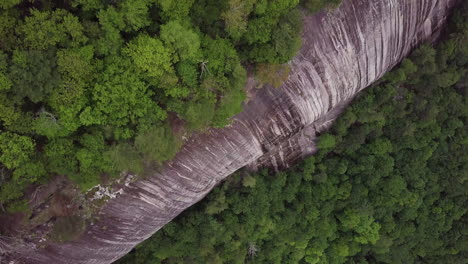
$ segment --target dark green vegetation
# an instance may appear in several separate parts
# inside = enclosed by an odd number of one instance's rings
[[[67,0],[63,1],[43,0],[2,0],[0,4],[0,207],[12,211],[26,207],[21,199],[24,188],[33,183],[43,183],[53,174],[65,174],[85,190],[98,183],[103,175],[118,175],[122,170],[140,173],[173,157],[181,143],[181,134],[212,127],[222,127],[228,124],[230,117],[241,111],[245,96],[244,87],[246,73],[243,64],[276,64],[288,62],[300,46],[301,17],[298,8],[299,0]]]
[[[439,263],[464,264],[468,256],[467,210],[468,184],[467,178],[468,166],[468,76],[468,14],[466,7],[463,12],[459,12],[451,29],[453,33],[435,49],[425,44],[376,85],[359,96],[339,119],[330,132],[321,136],[318,144],[320,151],[291,170],[274,174],[265,171],[251,175],[243,172],[236,173],[218,187],[202,202],[183,214],[123,259],[120,263],[351,263]]]

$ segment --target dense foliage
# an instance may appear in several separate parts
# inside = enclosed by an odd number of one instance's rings
[[[245,93],[243,89],[246,78],[245,64],[275,64],[288,62],[300,46],[301,17],[298,10],[299,0],[67,0],[63,1],[45,0],[3,0],[0,5],[0,205],[10,203],[9,210],[20,209],[10,201],[22,198],[24,187],[31,183],[44,182],[52,174],[66,174],[85,190],[97,184],[103,174],[117,175],[122,171],[141,173],[144,169],[169,159],[176,153],[182,133],[211,127],[227,126],[230,117],[241,111]]]
[[[468,168],[468,76],[468,22],[466,8],[456,16],[452,35],[435,49],[425,44],[376,85],[359,96],[339,119],[330,132],[321,136],[318,144],[320,151],[290,171],[273,174],[264,171],[254,174],[239,172],[220,185],[202,202],[183,214],[137,248],[119,263],[364,263],[465,263],[468,256],[466,221],[468,186],[467,176]]]

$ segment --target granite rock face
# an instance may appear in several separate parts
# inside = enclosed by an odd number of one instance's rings
[[[243,112],[235,117],[231,125],[223,129],[213,129],[204,134],[193,136],[171,162],[162,170],[145,179],[129,184],[119,196],[110,200],[98,215],[99,220],[89,227],[77,241],[60,244],[47,242],[40,246],[24,243],[17,244],[0,238],[0,253],[4,253],[8,263],[32,263],[36,264],[73,263],[99,264],[112,262],[123,256],[139,243],[148,238],[184,210],[200,200],[219,182],[241,167],[271,166],[277,168],[287,167],[295,161],[314,152],[314,141],[316,133],[326,129],[351,99],[360,91],[371,84],[397,64],[419,43],[436,38],[457,0],[344,0],[342,5],[336,10],[305,17],[302,50],[291,62],[291,73],[289,79],[280,88],[264,87],[245,105]]]

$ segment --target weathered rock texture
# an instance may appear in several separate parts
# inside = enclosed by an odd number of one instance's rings
[[[299,54],[291,63],[291,76],[283,86],[277,89],[266,87],[259,91],[245,107],[244,111],[235,118],[231,126],[223,129],[212,130],[205,134],[192,137],[171,163],[161,172],[156,172],[149,178],[131,184],[124,189],[124,193],[108,202],[99,214],[99,220],[87,230],[78,241],[61,244],[48,243],[46,247],[35,247],[31,245],[13,245],[3,241],[10,252],[8,257],[16,263],[50,264],[55,263],[109,263],[123,256],[136,245],[149,237],[184,210],[200,200],[220,181],[243,166],[271,165],[278,167],[287,167],[290,162],[314,151],[313,140],[317,129],[324,129],[346,104],[360,91],[382,76],[405,57],[414,46],[438,34],[456,0],[345,0],[339,9],[328,13],[322,13],[306,17],[303,35],[303,46]]]

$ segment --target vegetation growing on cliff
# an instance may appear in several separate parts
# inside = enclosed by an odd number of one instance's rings
[[[468,48],[468,14],[466,6],[455,18],[451,28],[453,33],[435,49],[428,45],[423,45],[378,83],[361,94],[338,120],[330,132],[320,137],[319,152],[289,171],[277,173],[261,172],[251,175],[241,172],[232,176],[208,195],[206,199],[181,215],[119,262],[122,263],[344,263],[466,263],[468,238],[466,233],[468,150],[468,101]]]
[[[7,210],[12,211],[23,208],[25,204],[21,199],[25,186],[46,181],[50,175],[63,174],[72,179],[84,190],[99,183],[102,174],[117,175],[122,171],[141,172],[147,166],[170,159],[176,152],[181,140],[180,123],[188,132],[209,127],[222,127],[228,124],[230,117],[241,111],[245,93],[243,89],[246,78],[245,64],[280,64],[289,61],[300,46],[301,17],[298,10],[299,0],[127,0],[118,1],[98,0],[9,0],[0,2],[0,205],[8,203]],[[173,133],[174,123],[178,124],[177,133]]]

